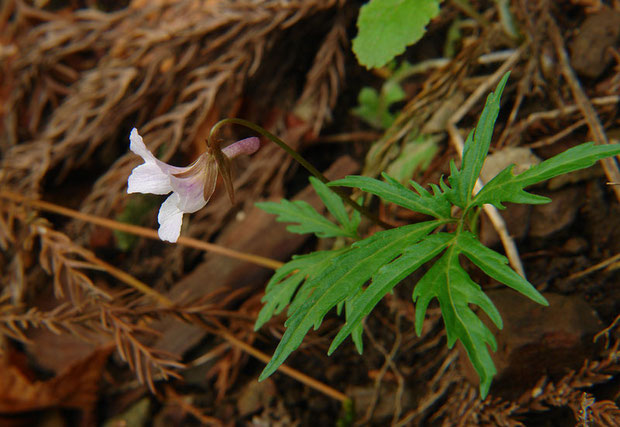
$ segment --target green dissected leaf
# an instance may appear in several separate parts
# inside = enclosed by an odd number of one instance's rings
[[[310,280],[327,267],[332,259],[348,249],[342,249],[337,251],[318,251],[306,255],[294,256],[292,261],[285,264],[276,271],[267,285],[262,302],[265,303],[259,314],[255,324],[256,331],[273,316],[278,314],[289,304],[296,290],[302,282]],[[306,294],[307,291],[300,289],[300,293]]]
[[[488,351],[487,344],[495,351],[497,346],[491,332],[470,308],[469,304],[477,305],[485,312],[498,328],[502,329],[502,322],[499,312],[477,283],[472,281],[459,262],[458,255],[463,254],[488,275],[540,304],[549,305],[544,297],[526,280],[509,267],[507,258],[484,246],[469,232],[461,232],[456,235],[449,235],[451,246],[416,285],[413,296],[416,307],[416,317],[415,322],[417,335],[421,334],[424,318],[429,302],[434,298],[438,299],[445,325],[448,339],[448,344],[451,348],[457,339],[462,342],[474,367],[481,378],[480,388],[482,396],[486,396],[496,370]]]
[[[508,259],[504,256],[486,247],[470,232],[462,232],[457,239],[457,245],[459,250],[477,266],[484,271],[487,275],[519,292],[525,296],[542,305],[548,305],[546,299],[525,279],[508,266]]]
[[[476,182],[478,178],[489,149],[494,127],[499,111],[501,95],[510,73],[506,73],[499,83],[494,93],[489,94],[475,130],[469,134],[464,145],[463,157],[461,170],[457,170],[453,163],[451,163],[451,174],[448,180],[452,189],[443,188],[449,200],[454,204],[463,208],[467,206],[472,198],[472,193]]]
[[[339,196],[325,184],[316,178],[311,176],[309,179],[317,194],[321,199],[328,210],[342,226],[348,237],[358,237],[357,230],[360,218],[358,212],[350,219],[343,202],[340,196]]]
[[[323,201],[329,210],[343,225],[339,226],[318,213],[311,205],[304,201],[289,201],[283,198],[280,203],[272,202],[264,202],[256,203],[256,206],[269,213],[278,215],[277,222],[292,222],[298,224],[286,226],[288,231],[299,234],[313,233],[320,237],[350,237],[354,238],[358,237],[357,228],[359,224],[359,216],[353,215],[352,219],[349,219],[341,199],[323,183],[315,178],[312,183],[319,196]]]
[[[485,398],[496,370],[489,353],[489,346],[495,351],[496,343],[492,334],[472,309],[473,304],[485,312],[498,328],[502,327],[501,317],[489,298],[460,265],[459,257],[463,255],[488,275],[540,304],[547,305],[545,298],[525,279],[510,268],[506,257],[482,245],[473,233],[463,230],[467,218],[451,218],[451,202],[467,211],[488,202],[501,208],[503,202],[544,203],[549,199],[524,192],[525,187],[565,173],[584,168],[603,158],[620,154],[620,145],[594,145],[590,143],[575,147],[516,176],[510,167],[501,172],[473,198],[472,192],[488,150],[499,107],[499,100],[507,79],[506,74],[487,101],[476,128],[466,140],[461,171],[452,163],[449,185],[441,180],[440,187],[432,186],[433,194],[411,180],[412,191],[384,173],[384,181],[362,176],[350,176],[328,184],[359,188],[397,205],[435,217],[435,220],[383,231],[338,251],[320,252],[296,258],[278,270],[270,282],[264,300],[266,304],[259,316],[257,327],[288,305],[287,329],[271,360],[261,375],[260,380],[272,374],[299,345],[311,327],[318,328],[327,312],[337,306],[346,310],[346,322],[334,339],[329,350],[330,355],[350,334],[359,352],[363,350],[362,341],[363,320],[383,297],[402,280],[425,263],[440,256],[414,288],[415,330],[420,336],[428,304],[435,298],[439,301],[450,348],[460,339],[480,379],[480,393]],[[284,201],[280,204],[268,204],[265,210],[280,214],[279,220],[298,222],[297,232],[313,232],[331,236],[356,234],[359,215],[349,218],[342,203],[325,185],[315,181],[313,185],[329,210],[343,226],[339,227],[304,206]],[[448,222],[458,222],[456,232],[429,234],[436,228]]]
[[[369,68],[383,66],[397,55],[403,53],[406,47],[418,41],[424,35],[425,27],[429,21],[439,13],[439,0],[372,0],[361,8],[358,20],[358,35],[353,41],[353,49],[358,59],[359,63]]]
[[[362,292],[361,288],[356,295],[352,298],[348,298],[345,302],[346,310],[346,316],[347,322],[351,322],[353,325],[350,332],[353,341],[359,354],[363,354],[363,341],[362,337],[363,331],[363,324],[364,316],[357,322],[352,321],[352,316],[354,316],[356,307],[354,302],[359,296]]]
[[[499,208],[504,208],[502,203],[506,202],[536,204],[547,203],[551,199],[526,192],[524,188],[562,174],[590,167],[597,161],[615,155],[620,155],[620,144],[600,145],[594,145],[594,143],[585,143],[567,150],[560,154],[532,167],[519,175],[512,174],[513,164],[497,175],[482,188],[472,201],[472,205],[492,204]]]
[[[473,282],[461,266],[458,259],[458,250],[455,246],[451,246],[423,277],[416,286],[413,295],[413,299],[415,303],[415,324],[417,335],[421,334],[426,310],[430,301],[434,298],[438,299],[448,338],[448,346],[452,348],[457,338],[461,341],[467,352],[469,358],[480,377],[480,390],[482,397],[486,396],[496,370],[488,350],[487,343],[495,352],[496,343],[492,333],[470,308],[469,304],[474,304],[480,307],[498,327],[502,327],[501,317],[493,304],[477,284]]]
[[[373,276],[371,284],[350,301],[351,313],[347,312],[347,321],[334,339],[328,351],[330,356],[349,334],[354,334],[356,329],[360,327],[364,318],[369,314],[379,301],[401,281],[422,265],[436,256],[447,247],[448,243],[454,239],[453,235],[446,233],[440,233],[426,237],[421,241],[406,248],[401,256],[390,263],[385,265]],[[362,346],[356,343],[358,350]],[[352,335],[355,342],[356,337]]]
[[[385,101],[385,103],[388,108],[393,104],[401,101],[405,99],[406,95],[397,80],[391,78],[386,80],[382,87],[382,96]]]
[[[378,129],[382,129],[382,123],[380,109],[379,94],[373,87],[363,87],[358,94],[358,106],[352,109],[352,113],[362,119],[368,124],[374,128]]]
[[[311,205],[304,201],[289,201],[283,198],[280,203],[272,202],[264,202],[256,203],[256,206],[269,213],[278,215],[277,222],[292,222],[298,224],[287,226],[287,230],[293,233],[302,234],[313,233],[320,237],[325,237],[348,236],[348,233],[337,225],[327,219],[317,212]]]
[[[450,204],[436,186],[432,187],[435,194],[432,195],[420,185],[411,180],[410,183],[418,193],[408,189],[397,181],[384,173],[381,175],[386,179],[386,183],[373,178],[361,176],[348,176],[343,179],[333,181],[328,185],[335,186],[355,187],[380,197],[387,201],[420,213],[426,214],[441,219],[450,218]]]
[[[401,254],[403,248],[420,240],[441,223],[437,221],[430,221],[411,225],[379,232],[372,236],[353,244],[350,250],[335,258],[328,267],[306,284],[314,289],[306,298],[302,305],[293,311],[285,324],[286,330],[271,360],[261,374],[259,380],[263,380],[272,374],[301,343],[303,338],[311,327],[318,328],[327,312],[351,295],[355,295],[363,284],[382,266]]]

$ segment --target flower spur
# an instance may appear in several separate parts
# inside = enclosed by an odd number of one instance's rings
[[[218,169],[223,177],[229,196],[233,202],[233,189],[229,163],[232,158],[242,154],[252,154],[257,151],[260,146],[259,138],[251,137],[238,141],[220,150],[219,147],[211,147],[189,166],[185,167],[178,167],[170,165],[157,159],[146,147],[136,128],[133,128],[130,135],[130,150],[141,157],[145,162],[134,169],[128,179],[127,193],[147,193],[163,195],[173,192],[161,205],[158,216],[158,221],[160,225],[158,232],[160,239],[171,242],[176,242],[179,236],[182,223],[183,214],[196,212],[205,206],[214,192],[217,180]]]

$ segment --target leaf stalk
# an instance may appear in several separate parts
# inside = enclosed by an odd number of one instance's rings
[[[315,177],[325,184],[330,182],[326,177],[300,154],[281,139],[257,124],[251,122],[240,118],[226,118],[216,123],[211,129],[207,142],[208,146],[216,152],[219,151],[219,145],[220,141],[215,137],[222,126],[228,124],[237,124],[248,128],[256,132],[275,143]],[[332,187],[331,189],[348,205],[377,224],[387,229],[393,228],[393,226],[385,222],[366,208],[353,200],[345,193],[341,189]]]

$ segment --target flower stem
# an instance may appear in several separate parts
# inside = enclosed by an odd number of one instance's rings
[[[208,145],[216,150],[219,150],[219,143],[214,137],[222,126],[229,123],[241,125],[253,130],[272,141],[285,151],[314,176],[322,182],[326,184],[330,182],[327,178],[301,155],[282,140],[262,127],[256,124],[246,120],[238,118],[226,118],[216,123],[211,130],[208,139]],[[335,187],[330,187],[344,202],[374,222],[385,228],[393,228],[393,226],[383,221],[363,206],[357,203],[339,188]]]

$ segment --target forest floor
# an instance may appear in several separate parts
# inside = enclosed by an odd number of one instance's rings
[[[156,228],[161,196],[127,194],[127,178],[141,160],[129,150],[129,133],[135,126],[158,158],[175,165],[189,165],[203,151],[210,128],[221,118],[238,117],[257,123],[294,147],[331,180],[354,174],[379,176],[382,171],[423,184],[436,183],[460,160],[456,142],[474,127],[488,94],[509,69],[487,167],[514,163],[523,168],[584,142],[617,143],[620,138],[620,3],[616,0],[524,1],[444,1],[423,38],[389,66],[369,71],[358,64],[351,48],[361,3],[332,0],[250,1],[169,0],[112,2],[91,0],[5,1],[0,4],[0,336],[0,422],[3,426],[336,425],[462,425],[515,426],[620,425],[620,178],[614,161],[554,179],[531,190],[552,199],[548,205],[510,205],[501,213],[528,279],[552,304],[544,309],[468,267],[498,308],[504,322],[493,358],[498,371],[487,398],[480,400],[476,374],[459,344],[449,349],[439,305],[431,302],[421,336],[415,335],[412,290],[421,273],[407,278],[365,319],[363,356],[348,339],[330,358],[326,351],[344,320],[332,312],[286,361],[286,367],[260,383],[257,379],[284,332],[285,312],[253,331],[266,285],[275,268],[295,255],[332,247],[337,241],[294,234],[254,205],[258,201],[303,200],[320,209],[319,199],[308,183],[308,173],[265,137],[257,154],[234,160],[235,203],[231,204],[221,179],[207,207],[185,217],[181,237],[175,245],[158,240]],[[404,209],[374,200],[368,206],[384,222],[400,226],[421,220]],[[480,222],[480,240],[497,251],[505,251],[494,225],[484,214]],[[229,124],[219,134],[226,142],[254,135],[252,131]],[[377,100],[356,110],[361,89],[372,88]],[[381,228],[364,223],[367,236]],[[396,86],[403,94],[390,98]]]

